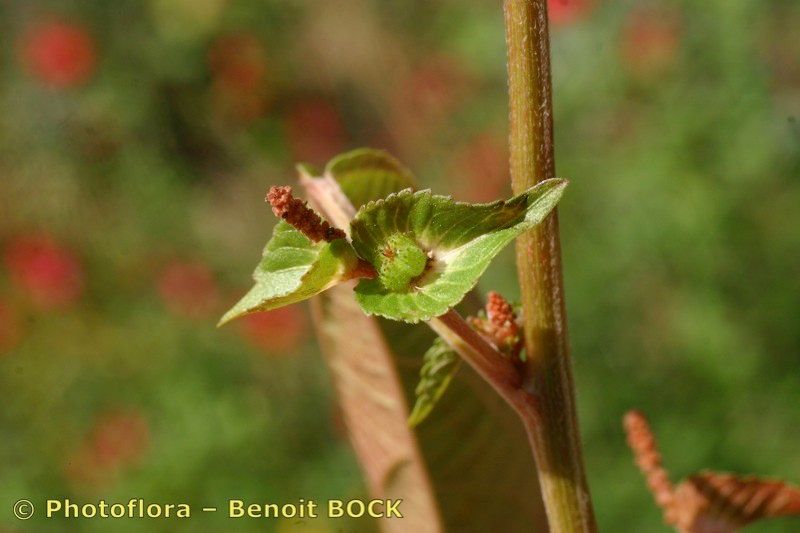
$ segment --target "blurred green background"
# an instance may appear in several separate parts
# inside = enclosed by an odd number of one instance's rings
[[[505,53],[500,1],[402,0],[8,0],[0,4],[0,436],[0,530],[139,531],[148,524],[91,520],[17,522],[10,513],[13,500],[32,499],[189,501],[198,506],[233,498],[257,501],[362,497],[364,486],[346,438],[305,306],[292,306],[217,331],[215,320],[245,290],[274,220],[262,199],[269,184],[294,183],[294,161],[321,163],[343,150],[364,145],[389,149],[415,171],[424,186],[468,200],[489,200],[508,195]],[[768,475],[800,482],[800,114],[800,6],[795,0],[550,0],[558,174],[573,180],[561,209],[569,317],[587,470],[602,531],[667,531],[627,451],[619,420],[627,408],[641,407],[650,417],[675,480],[702,468]],[[155,526],[175,530],[306,530],[292,524],[202,517]],[[482,286],[517,295],[512,250],[508,250],[482,281]],[[784,520],[753,527],[752,531],[798,531],[798,521]],[[319,521],[313,531],[336,531],[342,525]]]

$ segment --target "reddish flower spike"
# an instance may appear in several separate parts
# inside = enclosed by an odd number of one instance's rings
[[[488,292],[486,310],[488,319],[498,328],[508,328],[514,326],[516,321],[516,316],[510,303],[500,294],[494,291]]]
[[[656,440],[644,415],[638,411],[629,411],[624,418],[624,427],[626,431],[628,443],[634,455],[637,466],[644,475],[658,505],[664,510],[665,520],[670,524],[673,520],[670,510],[673,500],[673,487],[668,475],[662,464],[662,459],[658,449]]]
[[[800,488],[781,481],[706,471],[690,476],[674,488],[662,463],[656,440],[644,415],[637,411],[631,411],[624,417],[624,427],[637,464],[645,477],[658,505],[663,509],[665,522],[683,533],[718,533],[735,531],[759,519],[786,516],[800,516]]]
[[[343,230],[334,227],[324,220],[303,201],[293,197],[291,187],[285,186],[272,186],[267,194],[266,201],[271,205],[274,215],[281,218],[301,232],[314,242],[324,241],[329,242],[347,237]]]
[[[517,321],[517,317],[510,303],[499,293],[492,291],[487,295],[487,303],[485,307],[486,318],[471,318],[470,323],[474,329],[485,336],[503,352],[514,357],[518,357],[523,345],[523,340]]]

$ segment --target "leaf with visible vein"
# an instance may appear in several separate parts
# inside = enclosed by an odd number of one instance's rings
[[[264,249],[262,260],[252,275],[256,284],[241,300],[222,317],[219,324],[222,325],[236,318],[252,313],[269,310],[304,300],[329,288],[348,278],[348,276],[358,264],[358,258],[349,243],[342,238],[329,243],[325,242],[314,243],[304,235],[284,221],[280,221],[275,227],[272,237]]]
[[[410,426],[416,426],[426,419],[445,392],[461,364],[461,357],[438,336],[432,345],[423,356],[423,364],[420,370],[420,380],[415,390],[416,400],[408,421]]]
[[[486,204],[471,204],[453,201],[450,197],[433,195],[429,190],[416,192],[406,190],[363,206],[351,224],[351,234],[356,252],[376,267],[380,267],[397,252],[391,249],[390,243],[399,234],[411,239],[430,257],[426,269],[403,290],[391,289],[380,278],[361,281],[356,288],[356,297],[365,313],[413,323],[439,316],[458,303],[476,283],[494,257],[517,236],[541,222],[553,209],[562,195],[567,182],[559,179],[545,181],[512,199]]]
[[[330,176],[338,182],[343,191],[353,204],[357,208],[371,200],[383,198],[394,192],[413,187],[415,182],[414,175],[395,158],[385,151],[367,148],[361,148],[337,156],[326,165],[325,174]]]

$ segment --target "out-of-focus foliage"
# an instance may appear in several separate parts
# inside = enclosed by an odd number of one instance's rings
[[[236,498],[255,501],[360,496],[364,486],[338,422],[328,380],[308,328],[305,307],[278,309],[217,331],[214,320],[239,296],[275,220],[262,201],[267,185],[293,181],[295,160],[321,164],[344,149],[365,145],[388,149],[413,169],[422,186],[472,202],[508,197],[504,42],[498,1],[345,0],[333,2],[187,0],[103,1],[10,0],[0,5],[0,389],[4,397],[0,416],[0,525],[18,527],[10,512],[11,501],[64,495],[76,499],[190,501],[197,507]],[[572,182],[561,208],[568,310],[588,471],[602,530],[658,531],[660,520],[625,448],[619,419],[630,406],[647,411],[676,477],[704,467],[800,480],[800,275],[800,33],[800,7],[792,0],[689,1],[551,0],[558,172]],[[481,285],[515,296],[513,253],[493,264]],[[797,522],[757,525],[755,531],[793,531]],[[200,517],[210,529],[231,527],[223,517]],[[114,531],[141,531],[142,522],[113,523]],[[237,522],[238,531],[264,527],[263,520]],[[108,522],[85,521],[83,530],[108,530]],[[287,532],[292,524],[265,523]],[[335,531],[341,524],[314,522]]]

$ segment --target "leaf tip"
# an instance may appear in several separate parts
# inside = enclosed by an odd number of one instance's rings
[[[244,313],[241,312],[235,307],[225,313],[219,320],[216,325],[217,328],[220,328],[228,324],[234,320],[241,317]]]
[[[407,424],[409,428],[415,428],[421,424],[427,417],[428,413],[424,409],[420,409],[417,404],[412,411],[407,420]]]
[[[301,180],[306,179],[311,179],[315,176],[319,175],[319,170],[310,163],[300,162],[295,165],[295,168]]]
[[[548,194],[561,196],[570,183],[569,179],[561,178],[551,178],[540,183],[539,186],[540,187],[549,189]]]
[[[555,198],[554,202],[559,202],[563,196],[565,191],[570,184],[569,180],[562,178],[554,178],[551,180],[547,180],[553,182],[551,189],[548,194]]]

